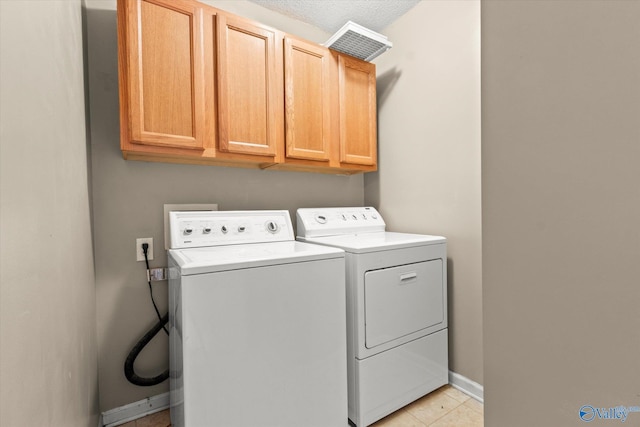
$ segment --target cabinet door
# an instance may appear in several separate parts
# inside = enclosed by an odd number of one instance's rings
[[[120,118],[128,123],[130,142],[139,144],[198,149],[203,149],[204,129],[203,59],[200,52],[202,45],[202,13],[195,2],[168,0],[121,0],[118,4],[120,17],[124,20],[124,33],[120,33],[120,46],[121,67],[125,67],[126,71],[121,69],[121,102],[125,113]]]
[[[282,85],[277,78],[282,76],[282,63],[276,61],[277,49],[275,31],[238,18],[219,14],[217,27],[218,103],[218,126],[219,150],[224,152],[271,156],[275,156],[283,126],[282,114],[282,94],[278,92]],[[282,47],[279,51],[281,57]]]
[[[370,63],[339,54],[338,59],[340,126],[340,161],[360,165],[376,165],[377,160],[376,111],[376,94],[375,65]]]
[[[329,160],[330,116],[330,68],[331,56],[329,50],[318,45],[286,36],[284,53],[285,67],[285,103],[286,157],[290,158],[314,160]]]

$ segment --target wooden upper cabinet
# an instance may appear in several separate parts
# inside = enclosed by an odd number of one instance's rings
[[[330,73],[331,57],[329,49],[291,37],[285,37],[284,44],[285,100],[286,158],[328,161],[330,157],[330,140],[331,136],[330,113],[331,106],[330,99]]]
[[[360,165],[377,166],[376,103],[376,86],[375,65],[367,62],[343,55],[338,55],[338,79],[340,122],[340,162]]]
[[[123,151],[131,144],[138,144],[203,150],[204,140],[204,125],[203,60],[200,50],[203,44],[202,35],[202,10],[196,7],[195,2],[176,0],[118,0],[119,30],[121,125],[125,126],[122,144]]]
[[[218,142],[218,149],[223,152],[270,156],[275,156],[282,143],[283,134],[282,77],[282,49],[277,42],[278,35],[275,30],[224,14],[218,14],[217,31]]]
[[[353,58],[253,21],[239,17],[194,0],[117,0],[118,30],[118,57],[121,148],[125,159],[311,171],[346,174],[377,170],[375,65]]]

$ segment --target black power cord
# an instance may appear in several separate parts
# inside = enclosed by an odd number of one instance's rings
[[[163,373],[151,378],[142,377],[136,374],[133,366],[136,359],[145,346],[153,339],[158,332],[162,329],[169,335],[169,333],[165,326],[168,321],[169,315],[161,316],[154,299],[149,273],[148,252],[148,243],[143,243],[142,247],[145,259],[147,270],[147,276],[151,299],[156,313],[158,317],[158,321],[135,345],[126,358],[124,366],[124,372],[127,380],[135,385],[142,386],[151,386],[159,384],[169,378],[169,369],[165,370]]]
[[[149,246],[148,243],[143,243],[142,246],[143,251],[147,270],[147,277],[151,300],[159,321],[162,322],[162,316],[161,316],[154,299],[152,286],[149,274],[150,268],[148,260],[148,250]],[[162,330],[163,328],[165,332],[168,336],[170,334],[163,323]]]
[[[169,369],[167,369],[162,373],[154,377],[148,378],[137,375],[134,370],[134,363],[139,354],[143,349],[165,325],[168,321],[168,312],[164,317],[151,328],[136,344],[130,352],[126,359],[124,366],[124,372],[128,381],[135,385],[142,386],[151,386],[159,384],[169,378]]]

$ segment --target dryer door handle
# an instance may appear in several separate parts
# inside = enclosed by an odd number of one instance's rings
[[[405,273],[400,275],[400,282],[402,283],[407,282],[413,279],[417,278],[417,272],[408,272],[410,273]]]

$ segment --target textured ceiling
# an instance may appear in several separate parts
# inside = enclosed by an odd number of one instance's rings
[[[374,31],[381,33],[383,29],[417,4],[421,0],[249,0],[254,3],[298,20],[315,26],[332,34],[341,28],[346,22],[350,20]]]

